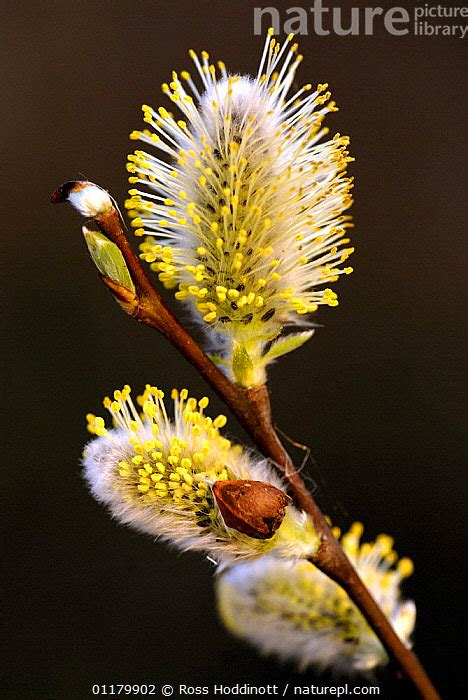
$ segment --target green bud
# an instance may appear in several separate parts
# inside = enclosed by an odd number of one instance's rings
[[[251,386],[253,379],[253,371],[254,369],[252,360],[248,352],[242,343],[234,343],[232,358],[232,369],[236,382],[247,387]]]
[[[90,254],[97,268],[102,275],[134,292],[135,288],[123,256],[118,247],[100,232],[89,230],[83,226],[83,234]]]
[[[273,360],[294,350],[300,347],[311,338],[315,331],[313,330],[296,334],[288,335],[272,344],[270,348],[262,358],[262,360],[266,365]]]

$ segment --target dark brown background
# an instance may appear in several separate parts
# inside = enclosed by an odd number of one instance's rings
[[[128,381],[137,390],[148,380],[166,387],[189,385],[198,395],[207,391],[201,380],[162,338],[124,317],[97,279],[80,234],[81,220],[67,207],[50,207],[49,195],[61,182],[84,175],[106,187],[122,202],[126,192],[125,158],[132,146],[126,135],[141,124],[140,103],[160,104],[159,86],[173,68],[188,67],[187,48],[206,49],[242,73],[256,68],[262,41],[253,31],[253,2],[128,0],[2,3],[2,79],[3,255],[3,332],[5,343],[3,483],[6,490],[7,671],[2,693],[7,698],[88,698],[92,682],[227,683],[315,682],[312,671],[301,677],[262,658],[221,630],[214,612],[210,566],[200,558],[175,555],[149,539],[117,526],[87,493],[77,465],[85,434],[83,414],[99,408],[102,395]],[[461,457],[462,280],[465,141],[462,47],[461,39],[393,37],[381,29],[372,37],[302,37],[305,58],[299,80],[330,83],[341,110],[329,121],[332,128],[351,135],[356,180],[354,274],[340,284],[341,306],[319,313],[323,326],[310,344],[279,364],[270,374],[277,422],[286,433],[312,446],[317,465],[308,470],[319,485],[318,499],[338,524],[346,526],[355,518],[364,520],[370,537],[383,530],[396,536],[397,550],[414,558],[417,571],[405,589],[419,604],[415,648],[446,695],[458,685],[464,532]],[[378,677],[386,697],[407,697],[386,671]]]

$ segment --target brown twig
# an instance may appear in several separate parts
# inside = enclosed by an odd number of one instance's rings
[[[156,329],[166,337],[198,371],[228,406],[263,454],[269,458],[282,473],[298,506],[309,515],[321,540],[320,548],[312,559],[314,565],[336,582],[344,589],[369,623],[389,655],[425,700],[436,700],[439,696],[415,654],[404,645],[397,635],[332,534],[326,520],[295,467],[276,433],[272,419],[270,398],[266,384],[248,390],[231,382],[213,363],[165,304],[148,277],[139,260],[129,243],[122,227],[118,212],[114,209],[110,214],[94,218],[103,234],[118,246],[123,255],[135,286],[135,293],[106,277],[101,277],[123,308],[138,321]],[[63,201],[67,198],[62,196],[63,187],[52,196],[52,202]]]

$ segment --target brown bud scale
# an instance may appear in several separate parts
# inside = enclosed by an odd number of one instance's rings
[[[256,539],[268,539],[272,537],[280,526],[285,515],[285,509],[291,499],[282,491],[269,483],[251,480],[222,480],[214,483],[212,489],[224,521],[227,526]]]
[[[104,283],[113,294],[116,300],[124,311],[132,317],[138,310],[138,301],[136,293],[119,283],[100,273],[99,276]]]
[[[91,184],[87,181],[70,181],[63,184],[52,194],[51,199],[51,203],[59,203],[66,202],[70,193],[82,190],[85,187]]]

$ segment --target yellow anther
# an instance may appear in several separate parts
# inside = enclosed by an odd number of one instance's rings
[[[213,425],[217,428],[221,428],[225,426],[227,422],[227,419],[225,415],[221,414],[217,416],[213,422]]]
[[[414,565],[411,559],[407,558],[402,558],[397,565],[397,569],[402,577],[408,577],[413,573],[414,569]]]
[[[356,521],[351,525],[350,532],[353,535],[359,538],[361,537],[364,531],[364,526],[362,522]]]
[[[158,411],[157,407],[152,401],[148,400],[143,404],[143,411],[145,415],[151,418],[155,417]]]
[[[393,538],[385,534],[381,534],[376,538],[376,542],[379,546],[381,555],[385,556],[390,553],[393,547],[394,542]]]

